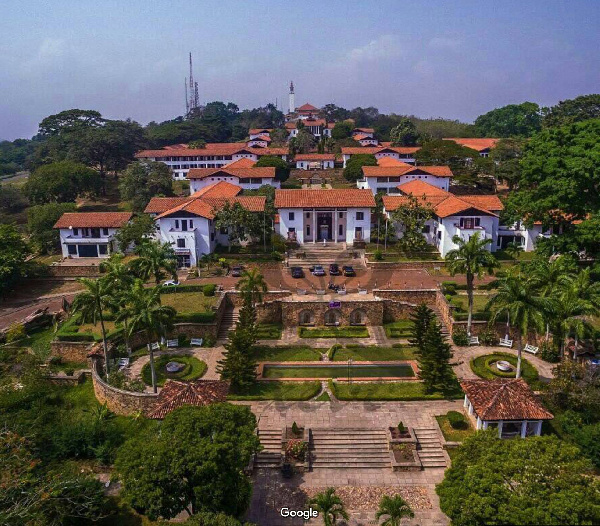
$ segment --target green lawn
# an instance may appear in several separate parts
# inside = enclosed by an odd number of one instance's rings
[[[206,363],[192,356],[178,355],[163,355],[155,359],[155,367],[158,387],[164,385],[167,379],[174,379],[182,381],[191,381],[201,377],[206,373],[207,367]],[[166,363],[173,361],[185,364],[186,367],[180,372],[171,374],[166,372]],[[152,385],[150,363],[146,363],[142,368],[141,375],[144,382],[148,385]]]
[[[406,346],[391,347],[369,346],[349,345],[336,351],[333,358],[334,361],[346,361],[350,359],[357,361],[387,361],[410,360],[414,359],[414,348]]]
[[[334,366],[329,365],[317,366],[302,366],[292,365],[272,366],[274,365],[265,366],[263,373],[263,378],[345,378],[348,374],[352,377],[373,378],[384,378],[388,377],[401,378],[414,377],[414,373],[410,365],[380,365],[366,366],[354,365],[349,367],[344,364],[339,364]]]
[[[205,297],[202,292],[177,292],[170,294],[161,294],[161,304],[173,307],[180,314],[186,314],[210,311],[213,306],[217,303],[218,297],[216,296]]]
[[[258,346],[256,346],[255,359],[258,361],[271,361],[275,362],[282,361],[320,361],[320,354],[318,350],[305,346]],[[326,349],[321,350],[326,351]]]
[[[346,384],[348,383],[339,383],[330,381],[330,386],[334,395],[340,400],[377,401],[402,400],[402,401],[421,400],[428,400],[457,399],[462,398],[463,395],[459,388],[448,396],[438,392],[435,392],[430,394],[426,393],[422,383],[414,381],[408,382],[365,382]]]
[[[348,327],[319,327],[315,328],[303,327],[299,327],[299,336],[303,338],[355,338],[370,337],[366,327],[358,326],[350,326]]]
[[[330,395],[329,395],[327,391],[323,391],[314,401],[321,402],[327,402],[331,401]]]
[[[384,324],[385,333],[388,338],[408,338],[412,335],[413,324],[411,320],[400,320]]]
[[[454,429],[450,424],[446,415],[435,416],[443,435],[446,441],[457,442],[461,442],[470,436],[476,433],[476,431],[472,426],[468,418],[465,417],[465,429]]]
[[[259,382],[254,384],[250,390],[243,394],[229,394],[228,400],[280,400],[301,401],[308,400],[316,396],[320,392],[321,386],[320,381],[302,382]]]
[[[474,312],[484,312],[486,306],[492,295],[478,295],[474,295],[473,302]],[[463,312],[468,312],[468,298],[466,294],[458,294],[453,296],[450,302],[452,305],[460,307]]]
[[[278,324],[259,324],[257,327],[257,339],[272,339],[276,340],[281,339],[282,331],[282,325]]]
[[[500,352],[481,356],[471,359],[470,364],[471,370],[478,376],[485,379],[508,378],[515,378],[516,372],[508,373],[503,373],[486,365],[491,362],[501,360],[507,361],[512,365],[516,367],[517,363],[517,357],[511,354]],[[522,377],[532,388],[537,389],[540,387],[539,374],[536,368],[527,360],[523,357],[522,362]]]

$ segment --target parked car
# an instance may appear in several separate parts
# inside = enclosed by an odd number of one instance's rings
[[[346,276],[356,276],[356,274],[352,266],[343,266],[343,275]]]
[[[292,278],[302,278],[304,277],[304,273],[302,268],[300,267],[292,267],[291,270],[291,274]]]
[[[333,263],[329,265],[329,271],[330,275],[340,275],[340,271],[339,266],[338,264]]]
[[[178,280],[168,280],[163,283],[163,286],[169,287],[170,286],[177,286],[180,284]]]
[[[326,274],[326,272],[322,265],[315,265],[313,271],[313,275],[318,276],[325,276]]]
[[[239,277],[242,275],[243,267],[238,265],[233,267],[232,266],[231,275],[233,277]]]

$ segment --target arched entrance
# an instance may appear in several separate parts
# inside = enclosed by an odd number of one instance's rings
[[[308,310],[301,310],[298,316],[298,321],[299,325],[313,325],[314,323],[314,317],[312,311]]]
[[[350,318],[349,320],[351,325],[366,325],[367,321],[367,316],[365,311],[361,309],[356,309],[350,314]]]
[[[334,309],[329,309],[331,310],[326,311],[324,317],[324,321],[325,325],[339,325],[340,323],[341,316],[339,311]]]

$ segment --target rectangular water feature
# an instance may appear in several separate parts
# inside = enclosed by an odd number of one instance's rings
[[[346,363],[339,363],[319,364],[309,364],[305,365],[295,364],[265,364],[262,370],[262,377],[271,379],[300,378],[344,378],[349,375],[352,378],[414,378],[415,374],[411,365],[407,363],[383,364],[384,363],[364,364],[351,364],[349,367]]]

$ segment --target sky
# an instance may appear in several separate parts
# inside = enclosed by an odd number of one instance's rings
[[[242,109],[278,102],[281,110],[288,111],[288,87],[291,79],[296,87],[296,106],[309,102],[319,107],[330,102],[344,107],[375,106],[382,112],[457,119],[468,122],[498,106],[530,100],[546,106],[581,94],[600,93],[600,0],[361,0],[244,1],[154,0],[0,0],[0,139],[31,138],[43,117],[71,108],[99,110],[105,118],[131,118],[143,124],[170,119],[185,113],[184,79],[188,73],[188,53],[192,51],[201,104],[216,100],[235,102]]]

